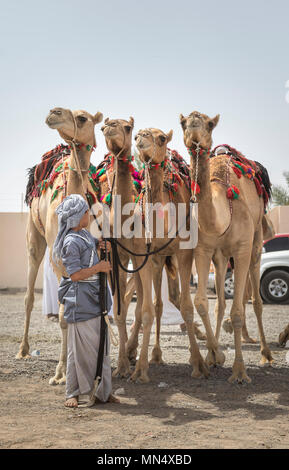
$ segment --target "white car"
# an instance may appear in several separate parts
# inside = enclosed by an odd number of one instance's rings
[[[282,234],[278,234],[271,240],[264,242],[262,255],[261,255],[260,278],[260,293],[263,300],[268,303],[287,303],[289,300],[289,234],[284,233]],[[225,283],[225,294],[226,298],[233,298],[234,292],[234,277],[233,272],[228,270]]]

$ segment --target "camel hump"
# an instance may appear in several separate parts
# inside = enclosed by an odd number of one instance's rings
[[[165,262],[165,267],[169,276],[173,279],[176,279],[177,270],[177,266],[174,263],[171,256],[167,256]]]

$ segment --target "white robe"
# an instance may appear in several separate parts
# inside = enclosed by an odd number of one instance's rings
[[[162,280],[161,293],[163,304],[163,312],[161,320],[161,324],[166,325],[175,325],[184,323],[183,317],[180,312],[175,306],[169,299],[168,283],[166,271],[164,267],[163,271]],[[152,295],[154,300],[155,294],[154,289],[152,286]]]
[[[44,259],[43,282],[43,290],[42,309],[42,313],[45,315],[52,314],[57,315],[59,311],[58,296],[58,282],[57,277],[54,272],[51,265],[49,258],[49,250],[47,247],[46,250]]]

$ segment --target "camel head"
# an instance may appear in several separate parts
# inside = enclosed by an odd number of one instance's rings
[[[152,159],[152,163],[161,163],[165,159],[167,151],[167,143],[171,141],[173,133],[171,129],[167,134],[162,131],[158,129],[152,128],[147,128],[149,129],[140,130],[135,137],[136,143],[137,148],[140,154],[140,158],[142,162],[148,161]]]
[[[101,129],[104,135],[106,141],[107,149],[115,155],[117,155],[120,157],[127,152],[131,152],[132,132],[134,125],[134,118],[130,117],[129,121],[124,120],[120,119],[113,119],[105,118],[104,125]]]
[[[219,120],[220,115],[218,114],[213,118],[209,118],[207,115],[199,113],[198,111],[193,111],[188,117],[184,117],[181,113],[180,118],[180,122],[183,130],[184,138],[184,142],[187,148],[193,148],[195,143],[199,143],[201,147],[206,149],[210,149],[212,145],[212,131],[216,126]]]
[[[75,137],[75,142],[85,144],[95,145],[95,139],[94,128],[96,124],[102,121],[103,117],[102,113],[98,112],[94,115],[89,114],[88,112],[81,110],[73,111],[58,107],[53,109],[52,109],[46,119],[46,124],[52,129],[56,129],[60,135],[66,142],[70,142]]]

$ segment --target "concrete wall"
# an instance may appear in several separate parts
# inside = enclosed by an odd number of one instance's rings
[[[26,229],[28,213],[0,213],[0,289],[7,288],[25,288],[27,284],[27,266],[26,243]],[[38,275],[36,283],[36,288],[42,288],[43,273],[42,262]]]
[[[269,213],[270,219],[272,220],[276,233],[289,233],[289,206],[275,206]]]
[[[27,284],[27,266],[26,243],[26,228],[28,213],[0,213],[0,289],[7,288],[25,288]],[[274,226],[276,233],[289,233],[289,206],[277,206],[272,209],[269,214]],[[42,288],[43,276],[43,264],[42,262],[38,275],[36,283],[36,288]]]

